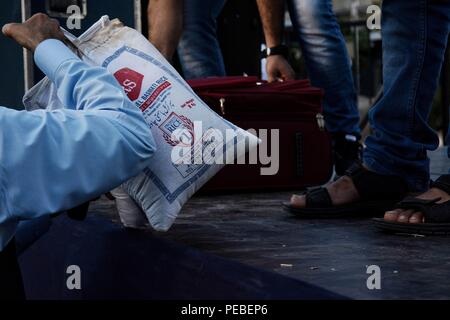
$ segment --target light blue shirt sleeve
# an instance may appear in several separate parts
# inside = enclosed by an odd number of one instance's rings
[[[57,40],[46,40],[38,46],[35,52],[35,60],[40,69],[53,81],[58,91],[58,96],[67,109],[52,111],[39,110],[31,112],[13,110],[0,107],[0,251],[13,238],[18,222],[70,209],[94,198],[108,191],[141,172],[149,163],[151,157],[155,150],[155,145],[151,132],[140,111],[127,97],[115,78],[103,68],[89,66],[72,53],[63,43]]]

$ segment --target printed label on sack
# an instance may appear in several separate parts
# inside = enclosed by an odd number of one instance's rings
[[[166,197],[169,202],[173,202],[180,194],[207,172],[211,165],[204,164],[192,164],[174,163],[171,159],[171,152],[172,148],[181,144],[191,146],[193,157],[208,146],[207,136],[208,129],[212,128],[235,129],[232,125],[225,122],[214,113],[197,98],[189,86],[174,72],[165,64],[138,50],[124,46],[104,61],[103,66],[116,77],[128,96],[142,112],[146,121],[151,129],[157,143],[158,155],[150,166],[145,172],[148,176]],[[194,120],[201,121],[205,124],[202,132],[196,133],[194,129]],[[174,139],[174,131],[182,129],[183,134]],[[160,168],[165,168],[172,167],[172,168],[160,175]]]

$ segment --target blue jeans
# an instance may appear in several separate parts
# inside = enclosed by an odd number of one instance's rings
[[[305,60],[309,78],[314,86],[323,88],[325,92],[324,103],[324,114],[328,130],[333,133],[360,134],[359,115],[357,105],[357,96],[352,75],[350,60],[347,50],[345,41],[333,10],[332,0],[288,0],[288,7],[292,22],[300,43]]]
[[[437,136],[427,123],[434,95],[436,91],[450,29],[450,2],[439,0],[383,0],[382,16],[384,96],[370,112],[370,121],[374,132],[366,141],[367,148],[364,154],[364,162],[372,170],[381,174],[396,175],[404,178],[409,184],[413,191],[423,191],[428,188],[430,179],[428,150],[434,150],[438,147],[439,141]]]
[[[356,100],[357,99],[352,76],[350,62],[344,39],[332,9],[332,0],[289,0],[289,9],[293,23],[302,47],[312,84],[325,90],[324,110],[328,131],[333,132],[352,133],[358,135],[360,131],[359,124],[359,117]],[[216,36],[216,20],[226,0],[185,0],[185,29],[178,50],[185,78],[189,79],[225,75],[223,59]]]
[[[217,19],[225,4],[226,0],[184,0],[184,30],[178,48],[178,52],[185,79],[192,79],[209,77],[214,76],[225,76],[225,68],[220,46],[217,37]]]

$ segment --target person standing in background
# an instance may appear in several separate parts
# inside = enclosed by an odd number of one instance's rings
[[[333,10],[332,0],[288,0],[287,3],[295,34],[298,38],[312,85],[324,89],[324,114],[328,130],[333,136],[335,171],[338,176],[344,175],[346,170],[356,161],[361,159],[359,116],[357,105],[357,96],[352,75],[350,60],[347,50],[345,41]],[[295,79],[295,73],[286,58],[288,49],[283,43],[285,0],[257,0],[263,26],[267,49],[265,53],[267,60],[267,72],[269,82]]]
[[[149,39],[162,54],[170,61],[172,60],[174,55],[177,50],[185,79],[192,79],[226,75],[224,62],[219,42],[217,38],[217,19],[221,12],[227,0],[150,0],[148,8],[149,26]]]
[[[313,85],[325,90],[324,111],[327,128],[333,137],[335,170],[338,176],[344,175],[346,170],[356,161],[361,159],[359,116],[357,105],[357,96],[353,80],[349,56],[346,47],[345,41],[334,13],[331,0],[288,0],[289,11],[304,54],[309,75]],[[225,76],[224,62],[217,36],[217,18],[222,10],[226,0],[213,0],[209,1],[191,0],[151,0],[148,7],[150,40],[170,62],[177,48],[185,79],[205,78],[215,76]],[[267,70],[269,82],[280,80],[291,80],[295,78],[295,73],[286,59],[287,49],[282,43],[284,24],[285,0],[257,0],[267,45]]]
[[[184,0],[150,0],[147,8],[149,41],[155,46],[168,61],[171,62],[176,51],[183,29],[183,6]]]
[[[371,110],[368,115],[373,133],[365,141],[366,146],[362,164],[355,166],[338,180],[322,188],[317,188],[300,195],[294,195],[286,206],[294,214],[312,217],[319,217],[325,215],[339,217],[342,213],[360,216],[368,212],[384,214],[384,218],[375,219],[375,224],[381,229],[397,233],[420,234],[450,234],[450,174],[445,174],[430,184],[430,160],[427,152],[435,150],[439,147],[439,138],[428,122],[434,96],[437,90],[450,32],[450,2],[441,0],[419,0],[415,1],[393,0],[384,0],[382,8],[383,72],[384,95]]]

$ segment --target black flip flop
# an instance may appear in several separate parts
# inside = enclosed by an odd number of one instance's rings
[[[375,227],[385,232],[394,233],[428,235],[450,235],[450,201],[439,204],[440,198],[429,200],[424,200],[413,197],[409,197],[394,206],[397,209],[411,209],[422,213],[426,222],[417,224],[393,222],[386,221],[382,218],[373,219]],[[431,187],[438,188],[450,194],[450,175],[444,175],[431,185]]]
[[[330,196],[326,188],[322,187],[310,189],[303,194],[306,196],[306,208],[300,208],[295,207],[290,204],[283,204],[284,208],[291,213],[301,218],[334,219],[332,218],[377,216],[383,214],[394,207],[396,203],[406,195],[408,191],[408,187],[404,180],[398,177],[382,175],[369,171],[359,163],[354,165],[348,170],[346,175],[351,178],[359,194],[361,200],[357,202],[345,205],[337,206],[333,206]]]

